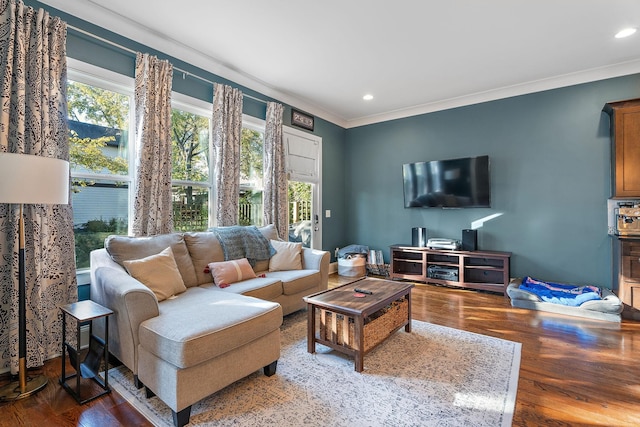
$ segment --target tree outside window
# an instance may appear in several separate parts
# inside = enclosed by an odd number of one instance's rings
[[[173,108],[172,113],[172,165],[174,227],[175,231],[201,231],[207,229],[209,224],[209,195],[211,186],[209,162],[210,121],[207,117]]]
[[[239,225],[252,225],[261,226],[263,213],[263,174],[264,142],[264,133],[255,129],[243,127],[241,135],[240,160],[240,184],[239,207]]]
[[[91,250],[103,247],[105,237],[110,234],[126,234],[128,229],[129,171],[128,152],[130,95],[69,80],[67,87],[67,95],[69,126],[70,160],[72,175],[72,202],[74,209],[74,226],[76,257],[76,265],[78,269],[89,268],[89,254]]]

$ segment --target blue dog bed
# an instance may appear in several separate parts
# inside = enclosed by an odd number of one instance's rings
[[[610,290],[606,288],[597,288],[597,294],[591,293],[589,287],[581,287],[536,281],[529,278],[512,278],[507,288],[507,293],[511,300],[511,305],[515,307],[524,308],[593,319],[620,322],[623,308],[621,300]],[[562,290],[563,286],[568,293],[545,292],[545,288],[553,290]],[[535,286],[535,282],[542,283],[541,287]]]

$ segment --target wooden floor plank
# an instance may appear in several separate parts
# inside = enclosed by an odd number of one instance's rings
[[[415,319],[522,343],[522,356],[513,426],[640,426],[640,323],[625,320],[621,323],[597,321],[511,307],[509,299],[497,294],[418,284],[412,292],[412,317]],[[46,388],[35,395],[23,400],[2,405],[3,415],[0,419],[0,426],[28,426],[41,427],[52,425],[64,427],[123,426],[135,426],[146,427],[151,425],[115,392],[84,405],[78,405],[72,397],[59,386],[60,358],[46,362],[42,370],[50,379]],[[333,274],[329,277],[331,287],[354,280]],[[9,380],[5,377],[0,386]]]

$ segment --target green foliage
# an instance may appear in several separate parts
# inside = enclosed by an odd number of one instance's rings
[[[97,87],[75,82],[69,82],[67,89],[67,99],[69,115],[72,120],[89,123],[116,129],[126,129],[128,126],[129,98],[125,95]]]
[[[97,233],[81,232],[75,231],[75,238],[76,268],[79,269],[90,268],[90,252],[95,249],[104,247],[104,241],[107,236],[112,233],[105,232]]]
[[[92,139],[90,138],[79,138],[76,132],[70,130],[70,161],[73,167],[81,167],[93,172],[99,172],[105,170],[112,174],[126,174],[128,170],[128,165],[126,160],[120,157],[110,157],[104,154],[103,148],[106,147],[108,142],[112,141],[116,138],[112,136],[106,136]]]
[[[124,131],[128,126],[129,100],[127,96],[96,87],[75,82],[69,82],[67,88],[68,112],[70,119],[80,122]],[[70,131],[69,139],[70,143],[70,160],[72,167],[85,169],[92,172],[101,172],[106,171],[111,174],[126,174],[128,170],[127,161],[121,157],[113,157],[106,155],[104,149],[109,142],[115,141],[115,137],[106,135],[95,138],[80,138],[76,132]]]
[[[126,234],[127,230],[127,222],[122,219],[112,218],[107,221],[100,219],[91,220],[86,223],[79,226],[74,229],[75,239],[76,265],[77,269],[89,268],[90,264],[90,252],[95,249],[104,247],[104,241],[107,236],[113,234]]]
[[[123,219],[111,218],[108,222],[101,219],[97,219],[91,220],[81,226],[77,227],[77,230],[85,232],[93,233],[100,232],[108,232],[112,234],[119,234],[126,233],[127,229],[127,222]]]
[[[288,194],[289,202],[311,202],[311,184],[302,182],[289,181]]]
[[[208,118],[191,113],[173,109],[172,114],[172,161],[173,165],[172,178],[177,180],[181,180],[202,182],[208,180],[209,170],[208,160],[209,158],[209,122]]]
[[[241,180],[249,181],[254,177],[263,177],[263,134],[257,131],[245,128],[243,128],[241,133],[240,164],[240,174]]]

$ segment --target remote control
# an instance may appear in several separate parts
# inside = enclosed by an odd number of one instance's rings
[[[373,292],[366,290],[364,290],[356,288],[355,287],[354,291],[360,293],[370,295],[374,294],[373,293]]]

